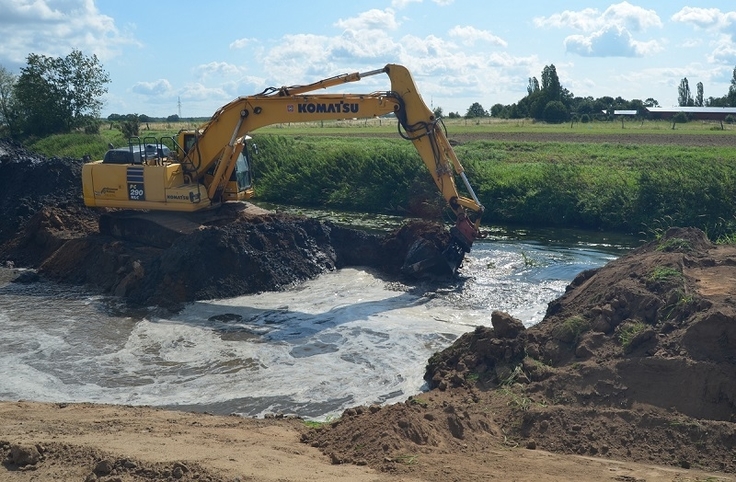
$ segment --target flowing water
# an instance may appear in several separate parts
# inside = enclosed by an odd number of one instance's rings
[[[428,358],[477,325],[489,325],[492,311],[504,310],[530,326],[542,320],[548,302],[560,296],[569,282],[582,270],[598,267],[621,255],[631,245],[630,240],[616,241],[569,236],[561,243],[541,232],[496,232],[488,239],[476,242],[463,267],[464,281],[453,285],[409,287],[385,280],[365,270],[351,268],[325,274],[291,290],[192,303],[175,316],[154,310],[132,314],[119,310],[114,299],[91,295],[83,290],[46,282],[0,286],[0,399],[145,405],[251,416],[282,412],[320,420],[334,416],[351,406],[402,401],[424,389],[423,373]]]

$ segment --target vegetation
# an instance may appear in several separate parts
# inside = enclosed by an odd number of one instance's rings
[[[627,352],[632,342],[637,335],[647,329],[647,325],[643,322],[639,321],[629,322],[620,325],[618,332],[618,338],[625,352]]]
[[[485,209],[484,224],[512,224],[529,226],[568,227],[651,235],[673,226],[693,226],[704,230],[711,239],[728,242],[736,231],[736,198],[736,162],[731,148],[630,144],[615,141],[621,131],[619,123],[594,121],[588,124],[576,124],[573,132],[579,135],[611,136],[611,143],[475,141],[456,146],[455,150],[466,169],[468,176]],[[445,207],[413,146],[396,135],[394,121],[378,120],[367,122],[271,126],[252,134],[258,147],[254,168],[257,198],[271,202],[390,214],[415,215],[429,205],[438,213]],[[29,145],[45,155],[102,158],[109,142],[118,147],[127,143],[119,129],[106,126],[96,135],[79,133],[50,136]],[[569,124],[562,125],[502,122],[488,118],[479,124],[463,119],[445,120],[450,133],[500,132],[571,132]],[[141,127],[141,136],[168,136],[192,124],[151,123]],[[733,131],[711,131],[706,123],[688,123],[678,133],[733,136]],[[637,134],[652,135],[670,132],[669,123],[649,121],[637,124]]]
[[[0,105],[3,113],[2,118],[12,136],[23,138],[47,136],[51,134],[72,132],[79,129],[92,134],[99,128],[99,117],[102,104],[101,97],[107,91],[105,84],[109,82],[109,76],[102,68],[96,56],[86,57],[79,50],[74,50],[65,57],[54,58],[36,54],[28,54],[27,65],[20,70],[20,76],[16,79],[5,72],[0,73]]]

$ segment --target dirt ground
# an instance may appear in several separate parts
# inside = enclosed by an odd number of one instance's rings
[[[257,420],[131,407],[5,401],[0,404],[0,481],[50,480],[157,481],[172,480],[255,481],[340,480],[391,481],[473,481],[478,480],[671,482],[736,480],[736,263],[736,246],[713,245],[699,229],[676,229],[601,268],[580,273],[562,297],[550,303],[544,321],[529,329],[506,313],[494,312],[490,328],[479,327],[427,361],[425,378],[431,389],[392,406],[351,407],[337,419],[313,428],[297,419],[270,418]],[[0,262],[37,268],[38,274],[62,282],[88,284],[107,279],[106,291],[134,297],[149,276],[167,284],[183,300],[212,295],[177,281],[188,276],[183,260],[204,242],[226,247],[211,266],[243,268],[251,259],[243,253],[259,247],[275,261],[285,258],[274,273],[263,274],[277,288],[322,270],[369,259],[370,254],[405,245],[406,231],[387,240],[360,236],[312,221],[263,216],[197,231],[192,241],[178,238],[166,247],[138,247],[94,232],[98,216],[74,201],[77,160],[21,160],[22,150],[0,156],[0,187],[18,195],[0,200],[5,216],[0,222]],[[57,189],[23,194],[16,187],[37,168],[54,172]],[[357,259],[341,258],[335,247],[348,237],[360,247]],[[210,278],[208,290],[227,285]],[[65,188],[73,198],[57,197]],[[23,272],[18,281],[31,281]]]

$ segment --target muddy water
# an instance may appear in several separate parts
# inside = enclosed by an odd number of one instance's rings
[[[114,301],[46,282],[32,285],[6,284],[0,288],[0,399],[138,404],[253,416],[269,413],[297,414],[306,418],[325,419],[358,404],[398,402],[422,390],[424,365],[432,353],[449,345],[456,337],[478,325],[489,325],[492,310],[506,310],[529,326],[542,320],[547,303],[560,295],[578,272],[612,261],[628,247],[625,243],[569,237],[560,243],[542,234],[496,232],[487,241],[476,243],[463,268],[464,281],[450,285],[409,287],[386,281],[361,269],[347,269],[330,273],[287,291],[194,303],[175,316],[149,312],[134,314],[116,312]]]

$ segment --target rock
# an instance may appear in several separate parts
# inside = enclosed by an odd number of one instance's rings
[[[96,464],[94,471],[97,475],[109,475],[112,471],[114,467],[114,463],[108,459],[103,459]]]
[[[504,312],[498,311],[494,311],[491,317],[491,321],[494,331],[499,338],[516,338],[521,332],[525,331],[525,327],[521,321]]]
[[[30,445],[12,444],[10,448],[10,458],[13,464],[21,467],[29,465],[35,465],[40,461],[41,455],[36,447]]]

